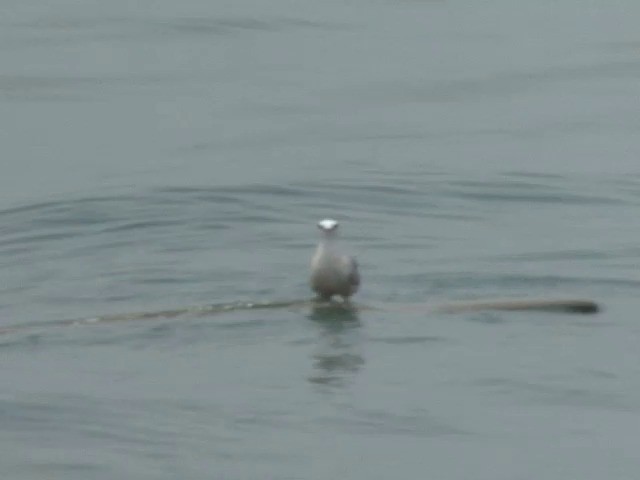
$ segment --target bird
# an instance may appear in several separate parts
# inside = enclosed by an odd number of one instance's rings
[[[322,301],[329,301],[335,295],[342,297],[344,302],[348,302],[350,297],[356,293],[360,285],[360,275],[357,260],[352,256],[346,255],[341,252],[337,243],[337,231],[340,224],[335,220],[329,218],[319,221],[317,225],[321,232],[321,238],[311,261],[311,269],[310,284],[312,289]]]

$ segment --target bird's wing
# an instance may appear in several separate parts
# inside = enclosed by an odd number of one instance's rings
[[[346,261],[348,266],[348,280],[351,285],[356,286],[360,285],[360,277],[358,265],[357,261],[355,257],[346,257]]]

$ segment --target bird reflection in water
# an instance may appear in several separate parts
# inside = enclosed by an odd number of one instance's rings
[[[317,344],[317,351],[313,354],[314,366],[314,374],[309,377],[309,381],[315,384],[336,387],[344,387],[364,365],[365,361],[361,353],[362,346],[361,325],[356,307],[348,303],[326,302],[318,302],[312,306],[309,318],[318,328],[320,333]]]

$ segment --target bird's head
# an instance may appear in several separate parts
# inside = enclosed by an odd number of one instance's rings
[[[327,236],[333,236],[338,228],[339,224],[336,220],[330,219],[324,219],[319,221],[317,225],[320,230]]]

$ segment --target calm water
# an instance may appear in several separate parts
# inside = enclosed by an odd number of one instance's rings
[[[4,5],[0,17],[0,354],[0,466],[6,479],[390,479],[636,479],[640,422],[639,312],[640,269],[640,60],[639,3],[635,1],[334,1],[318,2],[198,1],[150,3],[38,0]],[[328,215],[341,219],[345,244],[360,258],[364,283],[358,313],[278,304],[308,299],[307,267],[316,239],[315,221]],[[458,299],[562,296],[597,299],[606,309],[595,316],[505,312],[440,315],[403,307]]]

